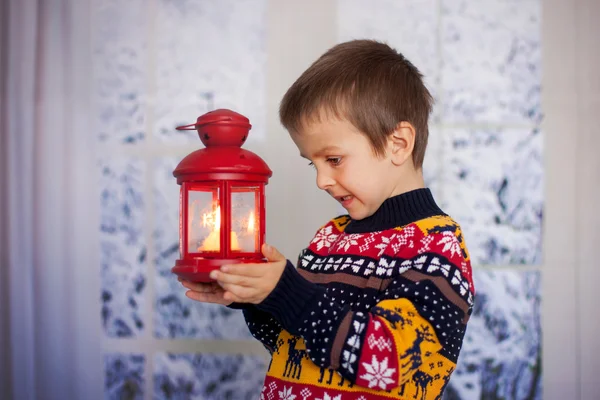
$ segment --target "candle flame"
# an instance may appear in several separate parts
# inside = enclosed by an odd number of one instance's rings
[[[255,221],[254,212],[251,212],[249,216],[248,226],[247,230],[248,232],[253,233],[255,229]]]

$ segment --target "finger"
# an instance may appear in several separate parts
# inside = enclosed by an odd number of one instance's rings
[[[260,283],[259,279],[245,276],[235,275],[228,274],[220,272],[213,273],[216,277],[217,284],[222,288],[225,288],[228,284],[229,286],[233,285],[245,287],[252,287],[256,286]]]
[[[231,275],[243,276],[251,278],[259,278],[263,276],[265,272],[265,264],[263,263],[258,264],[252,263],[244,264],[225,265],[221,267],[220,272],[225,273]]]
[[[222,292],[218,294],[216,293],[201,293],[190,290],[185,293],[186,296],[191,299],[196,301],[203,302],[219,304],[227,305],[231,303],[231,301],[226,300],[223,295],[224,293]]]
[[[229,284],[224,284],[223,288],[225,291],[224,298],[229,299],[231,298],[232,301],[241,302],[251,302],[257,292],[254,288],[237,285]]]
[[[269,261],[273,262],[274,261],[279,261],[286,260],[285,256],[284,256],[275,248],[265,243],[262,247],[262,252],[265,257]]]

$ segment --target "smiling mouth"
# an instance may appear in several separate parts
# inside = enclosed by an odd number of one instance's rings
[[[343,203],[344,202],[351,199],[353,197],[350,195],[345,195],[347,196],[342,196],[337,198],[338,200],[339,201]]]

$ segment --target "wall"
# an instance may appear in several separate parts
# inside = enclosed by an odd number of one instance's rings
[[[597,204],[600,167],[596,153],[600,142],[597,130],[599,117],[597,112],[600,100],[600,81],[596,72],[600,66],[600,49],[596,43],[600,33],[597,18],[600,14],[600,3],[593,0],[572,1],[544,1],[544,89],[543,103],[546,114],[544,129],[547,133],[545,168],[547,179],[544,242],[543,326],[544,330],[544,397],[560,399],[595,399],[600,388],[597,373],[600,363],[598,339],[600,332],[600,321],[597,305],[599,296],[596,283],[599,278],[596,250],[599,238]]]

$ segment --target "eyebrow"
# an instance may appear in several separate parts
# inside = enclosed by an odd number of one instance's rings
[[[336,146],[330,145],[331,146],[327,146],[321,149],[314,154],[315,157],[320,156],[327,153],[332,152],[338,151],[341,149],[340,148]],[[300,152],[300,156],[304,158],[309,159],[308,157],[301,153]]]

